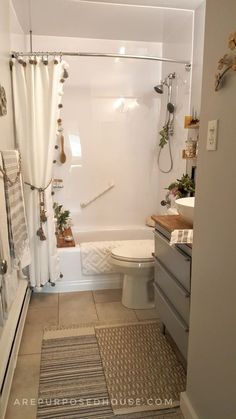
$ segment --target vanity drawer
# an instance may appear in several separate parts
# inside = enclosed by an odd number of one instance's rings
[[[188,291],[190,291],[191,261],[191,258],[183,252],[175,247],[171,247],[168,240],[162,235],[155,231],[155,255],[166,268],[167,268],[169,272],[173,274],[184,287]]]
[[[155,259],[155,281],[173,305],[177,311],[186,323],[189,324],[190,299],[190,294],[185,289],[171,273],[167,271],[165,267],[160,263],[156,257]]]
[[[180,317],[170,302],[160,288],[156,283],[154,283],[155,299],[156,305],[157,305],[161,320],[166,327],[185,359],[187,359],[188,341],[188,327]]]

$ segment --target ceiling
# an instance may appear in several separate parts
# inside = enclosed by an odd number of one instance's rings
[[[192,21],[192,10],[180,9],[183,7],[190,9],[190,7],[196,7],[203,0],[116,0],[108,0],[110,1],[100,0],[12,0],[15,11],[20,24],[24,32],[28,33],[31,26],[34,35],[107,39],[157,42],[170,41],[181,43],[185,41],[187,34],[191,33]],[[160,6],[174,6],[175,9],[159,7]]]
[[[88,2],[107,3],[133,5],[151,7],[149,6],[158,7],[163,7],[174,8],[190,10],[194,10],[205,0],[79,0],[81,1]]]

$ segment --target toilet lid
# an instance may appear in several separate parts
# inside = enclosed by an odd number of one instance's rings
[[[128,260],[142,262],[149,262],[153,260],[152,254],[154,251],[154,240],[131,240],[130,243],[125,243],[118,246],[113,249],[111,253],[114,258],[122,260]]]

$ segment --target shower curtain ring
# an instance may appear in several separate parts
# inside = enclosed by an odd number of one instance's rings
[[[48,65],[48,56],[46,55],[47,56],[43,56],[43,63],[44,65]],[[46,57],[46,58],[45,59],[45,57]]]

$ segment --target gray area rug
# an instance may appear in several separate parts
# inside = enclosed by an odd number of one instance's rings
[[[178,407],[180,392],[185,390],[185,372],[165,337],[161,334],[158,322],[151,321],[117,325],[85,327],[61,328],[45,332],[42,347],[39,390],[39,398],[37,419],[76,418],[119,418],[134,419],[138,418],[179,419],[183,418]]]

